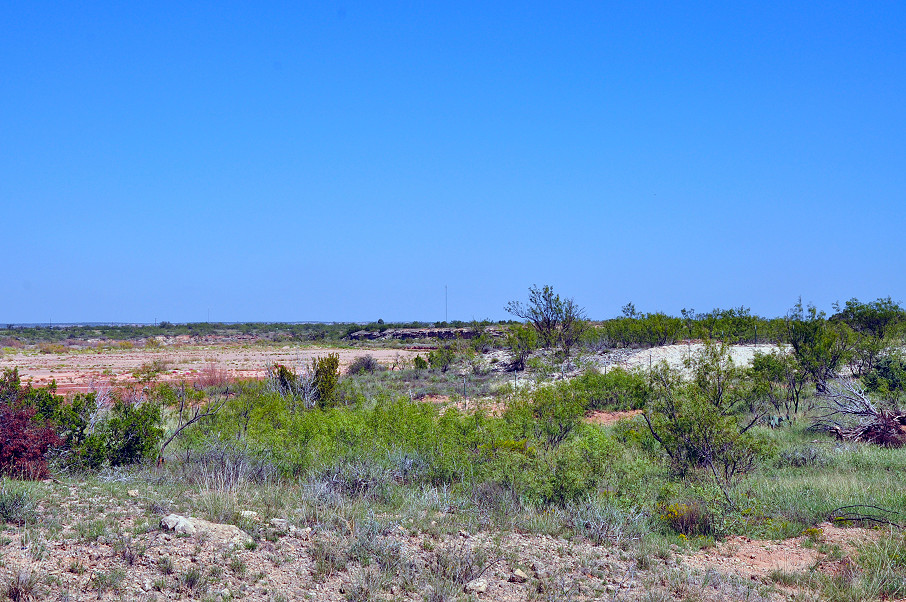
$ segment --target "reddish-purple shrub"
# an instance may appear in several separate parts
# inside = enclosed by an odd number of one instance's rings
[[[36,412],[34,407],[15,409],[2,402],[0,406],[0,475],[23,479],[41,479],[49,476],[46,455],[49,448],[61,444],[60,439],[53,428],[47,424],[42,425],[33,419]]]

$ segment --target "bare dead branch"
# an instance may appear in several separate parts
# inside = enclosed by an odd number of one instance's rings
[[[826,384],[820,396],[819,409],[823,412],[816,420],[812,427],[832,433],[840,440],[867,442],[887,447],[903,447],[906,443],[906,414],[899,409],[893,407],[883,408],[868,396],[864,390],[852,379],[840,379]]]
[[[171,435],[161,446],[158,454],[158,458],[163,457],[164,449],[183,431],[190,426],[207,417],[216,415],[226,402],[228,398],[224,395],[216,402],[208,404],[202,407],[195,407],[192,411],[190,419],[184,421],[184,399],[181,400],[179,424],[175,430]]]
[[[830,515],[832,522],[868,522],[893,526],[900,529],[906,528],[906,526],[893,521],[882,515],[858,511],[864,509],[877,511],[891,515],[900,516],[899,512],[872,505],[847,505],[831,511]]]

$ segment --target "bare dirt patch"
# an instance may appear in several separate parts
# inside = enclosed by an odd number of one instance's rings
[[[585,416],[585,421],[592,424],[607,425],[613,424],[621,420],[631,418],[642,413],[642,410],[630,410],[628,411],[594,411]]]
[[[85,392],[93,388],[126,386],[138,383],[142,370],[164,368],[153,377],[156,382],[202,382],[213,377],[232,379],[259,379],[263,377],[267,366],[279,363],[298,370],[310,364],[313,357],[337,353],[340,359],[340,369],[344,371],[355,358],[368,354],[387,367],[410,361],[418,352],[399,349],[355,349],[289,345],[279,346],[245,346],[233,344],[199,346],[169,347],[162,349],[113,349],[89,350],[67,353],[42,353],[32,350],[20,350],[0,356],[0,369],[17,368],[24,383],[30,380],[35,387],[45,386],[56,380],[58,393]]]
[[[713,548],[702,550],[684,558],[684,564],[702,570],[711,569],[745,579],[767,581],[772,572],[799,573],[807,571],[828,556],[819,550],[837,547],[845,559],[853,554],[859,545],[879,537],[879,532],[861,528],[841,528],[828,523],[819,524],[820,535],[812,539],[805,536],[782,540],[755,540],[739,536],[732,536],[719,543]]]

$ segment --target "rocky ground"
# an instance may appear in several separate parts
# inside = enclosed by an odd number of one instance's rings
[[[0,594],[16,590],[19,599],[52,600],[409,600],[606,600],[735,599],[780,599],[789,596],[767,580],[770,559],[736,576],[715,571],[706,554],[686,554],[677,549],[648,549],[643,542],[627,541],[598,546],[587,540],[511,530],[470,532],[451,509],[418,509],[411,516],[379,517],[358,524],[312,516],[311,508],[281,508],[276,517],[260,500],[255,509],[225,513],[232,524],[213,522],[192,514],[212,513],[211,501],[203,502],[203,490],[175,492],[172,488],[152,482],[158,477],[149,474],[109,476],[106,481],[47,481],[34,485],[32,493],[39,500],[28,523],[8,524],[0,537]],[[724,554],[725,547],[711,553]]]
[[[699,342],[686,342],[681,344],[669,345],[642,350],[624,349],[612,350],[600,356],[596,363],[602,368],[616,366],[626,369],[647,369],[651,366],[655,366],[661,362],[666,362],[671,368],[686,372],[685,362],[701,352],[704,348],[704,344]],[[728,351],[735,365],[740,366],[750,365],[756,353],[768,354],[777,349],[776,345],[761,344],[756,346],[751,344],[729,346]]]

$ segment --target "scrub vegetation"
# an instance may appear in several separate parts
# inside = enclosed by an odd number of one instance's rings
[[[128,389],[59,396],[53,387],[33,388],[10,369],[0,382],[0,519],[31,554],[48,555],[54,539],[105,548],[111,556],[94,570],[72,564],[67,580],[6,560],[0,592],[13,600],[88,589],[98,596],[292,599],[301,593],[275,576],[292,566],[308,586],[334,587],[324,597],[349,600],[564,599],[785,599],[792,593],[805,599],[882,599],[906,596],[905,498],[897,484],[906,467],[903,408],[905,311],[890,299],[840,304],[830,316],[799,302],[783,318],[759,318],[745,308],[675,315],[639,313],[630,302],[617,319],[592,323],[576,303],[547,287],[531,287],[528,302],[513,301],[506,309],[525,322],[386,325],[171,325],[94,328],[7,328],[0,337],[32,346],[91,336],[130,340],[188,332],[234,331],[301,340],[348,341],[353,333],[419,328],[438,331],[415,361],[383,366],[366,352],[341,373],[338,356],[326,353],[301,370],[274,364],[264,380],[191,384],[157,383],[152,375]],[[727,573],[692,571],[682,559],[737,537],[768,540],[795,539],[818,555],[810,566],[742,581]],[[146,549],[161,516],[172,512],[236,526],[250,536],[248,546],[184,567]],[[630,370],[615,360],[632,350],[683,342],[698,344],[678,366],[660,362]],[[869,537],[835,550],[819,533],[827,526],[868,529]],[[761,343],[750,364],[734,363],[733,345]],[[132,566],[154,568],[146,583],[134,576]]]

